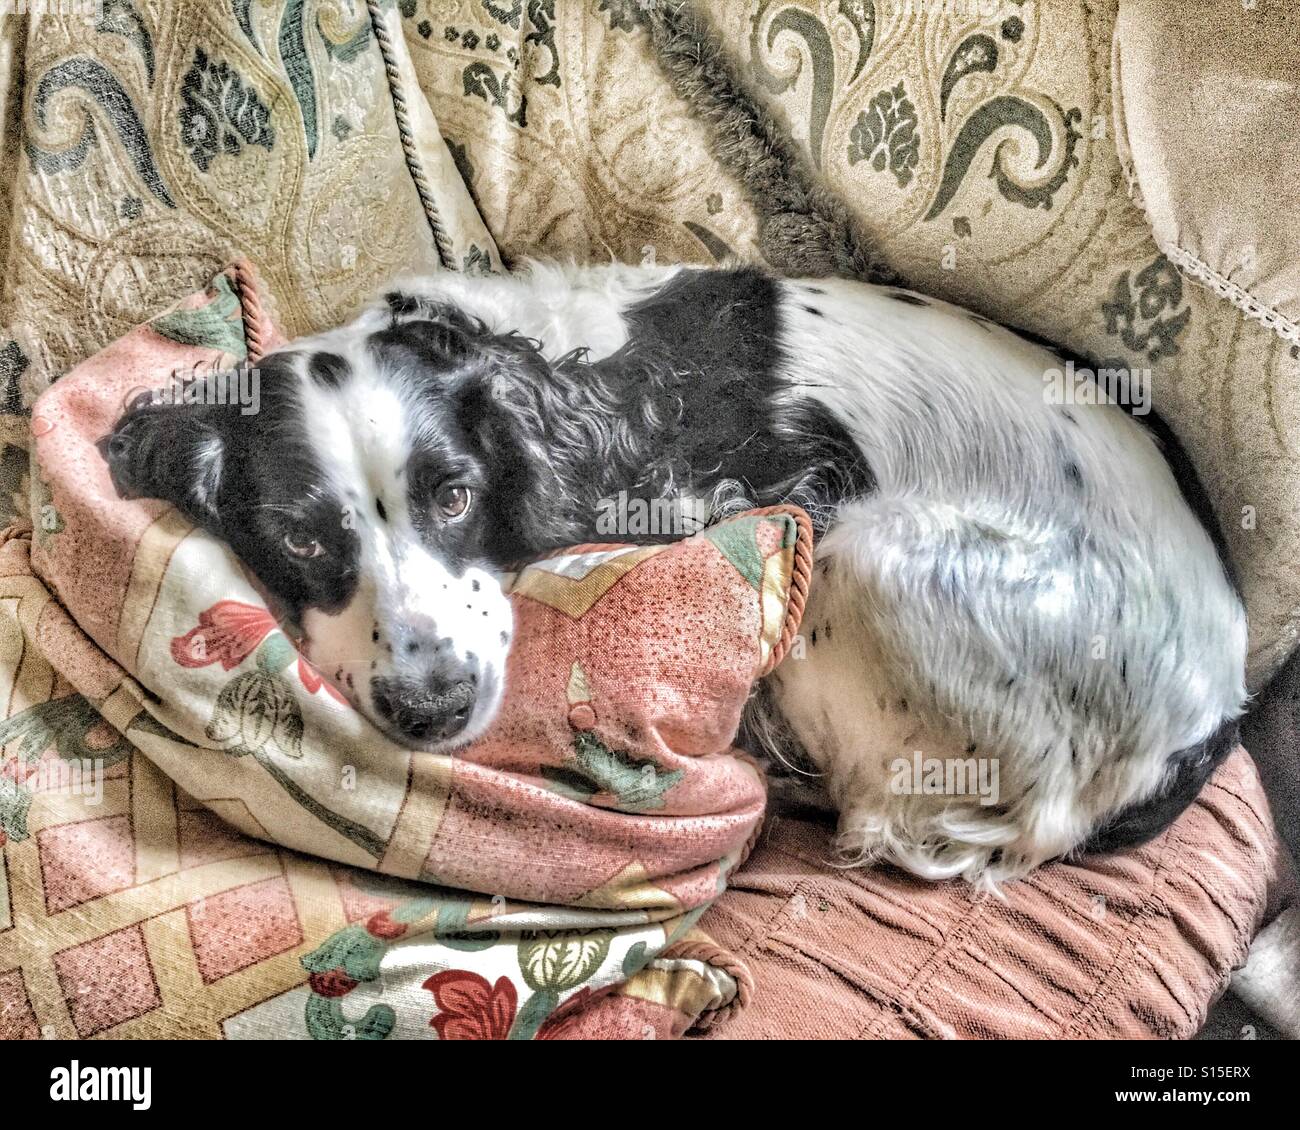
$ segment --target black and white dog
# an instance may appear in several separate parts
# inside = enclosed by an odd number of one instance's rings
[[[798,744],[823,773],[840,815],[838,846],[854,860],[889,860],[925,878],[1009,879],[1078,847],[1115,848],[1151,837],[1184,808],[1232,745],[1244,698],[1245,617],[1215,541],[1164,456],[1182,457],[1106,398],[1048,396],[1043,379],[1063,364],[1050,352],[965,311],[911,293],[843,281],[785,281],[751,270],[534,266],[519,275],[475,278],[449,272],[398,287],[348,326],[298,342],[260,361],[261,410],[253,416],[221,404],[138,405],[102,445],[121,494],[169,500],[231,547],[302,628],[312,659],[383,731],[408,746],[448,750],[483,733],[499,704],[513,623],[495,574],[502,567],[571,543],[634,538],[601,530],[610,498],[705,497],[718,511],[792,501],[814,516],[819,572],[804,619],[805,648],[769,680],[767,730]],[[997,761],[997,798],[895,787],[897,758],[943,748]]]

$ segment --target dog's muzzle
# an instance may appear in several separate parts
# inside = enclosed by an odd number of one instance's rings
[[[480,673],[475,662],[459,660],[449,656],[436,662],[432,670],[421,677],[401,676],[382,676],[371,679],[370,690],[374,709],[395,733],[421,746],[447,741],[462,733],[472,716],[477,699]]]

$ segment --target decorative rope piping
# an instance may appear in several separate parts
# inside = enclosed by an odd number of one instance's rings
[[[407,99],[402,89],[400,73],[391,36],[377,0],[367,0],[367,7],[376,39],[384,64],[393,104],[398,131],[407,166],[430,228],[442,267],[452,270],[457,270],[451,243],[439,216],[431,185],[424,170],[411,130]]]
[[[781,637],[762,669],[758,673],[759,678],[768,674],[783,660],[797,633],[806,604],[813,570],[813,535],[810,517],[801,508],[790,506],[775,506],[749,512],[754,516],[783,516],[793,518],[798,528],[785,619]]]
[[[259,281],[256,270],[251,261],[242,258],[232,263],[233,281],[239,297],[249,364],[255,364],[264,356],[269,342],[269,328],[261,297]]]
[[[1171,244],[1162,247],[1163,254],[1187,276],[1210,289],[1220,297],[1228,300],[1249,318],[1259,321],[1263,326],[1274,331],[1284,340],[1300,347],[1300,324],[1289,319],[1241,286],[1222,275],[1191,253],[1177,245]]]
[[[729,974],[736,984],[736,994],[730,1001],[716,1009],[710,1010],[697,1017],[688,1030],[693,1033],[700,1033],[726,1021],[748,1005],[754,988],[751,974],[747,966],[728,950],[711,941],[700,939],[696,940],[685,940],[675,943],[659,954],[659,958],[674,960],[696,960],[712,966]]]

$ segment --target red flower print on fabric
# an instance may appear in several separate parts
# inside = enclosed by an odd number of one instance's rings
[[[277,622],[266,609],[235,601],[225,600],[200,613],[198,626],[171,641],[171,653],[176,663],[189,668],[203,667],[219,661],[224,670],[230,671],[245,660],[269,633],[277,628]]]
[[[429,1021],[441,1039],[464,1040],[507,1040],[517,1009],[517,994],[514,985],[503,975],[493,986],[481,975],[465,970],[447,970],[432,976],[423,983],[423,987],[431,991],[440,1011]]]
[[[324,679],[313,665],[300,655],[298,661],[298,675],[308,693],[313,695],[323,687],[329,695],[342,705],[349,705],[346,697],[335,687]]]
[[[264,608],[232,600],[222,600],[200,614],[198,625],[185,634],[174,638],[171,643],[171,654],[176,663],[189,668],[199,668],[220,662],[223,669],[229,671],[236,667],[255,651],[265,638],[278,628],[277,620]],[[346,697],[322,677],[316,668],[303,656],[297,655],[298,675],[308,694],[314,695],[322,688],[341,705],[348,705]]]

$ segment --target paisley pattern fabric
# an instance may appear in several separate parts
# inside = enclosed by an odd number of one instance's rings
[[[706,7],[753,95],[775,108],[807,155],[856,212],[889,260],[912,285],[1054,341],[1097,361],[1148,370],[1157,410],[1172,423],[1206,482],[1226,531],[1251,614],[1251,673],[1257,684],[1283,659],[1300,632],[1300,524],[1300,351],[1178,271],[1160,252],[1117,157],[1111,66],[1117,0],[1049,0],[1037,3],[882,3],[875,0],[721,0]],[[707,263],[729,256],[761,260],[762,234],[754,212],[710,154],[706,137],[661,74],[634,0],[408,0],[401,13],[414,68],[487,222],[508,260],[529,254]]]
[[[0,920],[0,972],[38,986],[31,1013],[61,1035],[177,1033],[193,1012],[185,992],[165,993],[163,970],[189,966],[208,1033],[379,1039],[394,1035],[527,1039],[610,1032],[674,1036],[744,1002],[745,967],[694,929],[754,840],[766,801],[761,772],[730,746],[754,678],[780,661],[797,629],[811,571],[811,525],[801,511],[777,509],[738,516],[673,545],[577,547],[526,567],[513,582],[516,633],[503,708],[485,736],[451,756],[404,750],[381,735],[305,659],[228,550],[161,503],[118,499],[94,445],[142,389],[169,387],[173,373],[251,362],[280,338],[262,312],[248,267],[241,265],[76,368],[36,401],[33,512],[0,545],[1,680],[7,705],[0,726],[0,881],[22,908],[23,926]],[[234,1010],[221,984],[234,972],[276,957],[275,990]],[[91,953],[133,978],[137,997],[111,993]],[[164,898],[174,931],[165,942],[153,936],[156,898]],[[199,824],[188,848],[179,828]]]
[[[404,78],[409,70],[393,0],[297,0],[275,5],[253,0],[105,0],[86,16],[5,16],[0,27],[0,96],[12,103],[0,153],[1,235],[12,224],[0,295],[0,325],[12,327],[0,348],[19,349],[28,362],[18,387],[27,402],[56,376],[198,285],[239,254],[256,258],[289,336],[335,325],[396,273],[458,266],[472,254],[496,263],[494,247],[431,120],[414,123]],[[443,236],[441,249],[431,225],[431,209]]]

